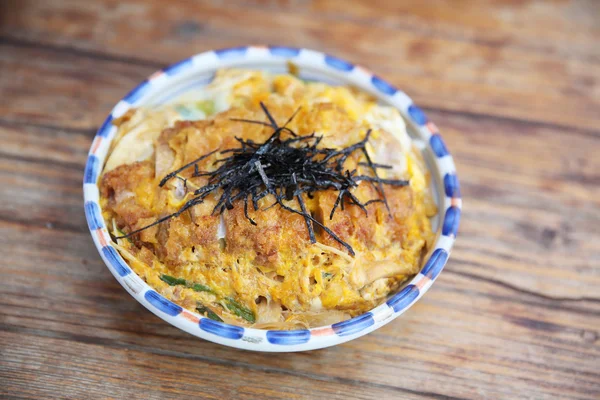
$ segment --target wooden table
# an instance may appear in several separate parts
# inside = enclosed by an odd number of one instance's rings
[[[600,1],[521,1],[472,2],[376,1],[231,1],[186,2],[146,1],[14,0],[0,2],[0,303],[0,397],[37,398],[257,398],[446,398],[450,399],[483,398],[600,398]],[[439,127],[454,156],[461,180],[465,206],[458,243],[444,272],[427,295],[399,319],[365,337],[327,350],[279,355],[244,352],[203,341],[174,328],[148,312],[120,287],[102,262],[90,238],[83,212],[81,183],[86,154],[96,129],[110,109],[130,88],[157,69],[202,50],[253,43],[290,45],[325,51],[369,67],[406,91]]]

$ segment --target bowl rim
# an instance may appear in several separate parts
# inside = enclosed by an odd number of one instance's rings
[[[462,205],[459,184],[453,159],[444,143],[436,126],[407,95],[365,68],[336,57],[310,49],[279,46],[244,46],[208,51],[197,54],[157,71],[137,86],[118,102],[97,132],[89,151],[83,178],[84,207],[90,233],[102,259],[116,279],[137,301],[163,320],[195,336],[227,346],[249,350],[272,352],[304,351],[332,346],[360,337],[388,323],[406,311],[429,289],[446,264],[457,234]],[[425,151],[430,152],[434,168],[429,171],[439,183],[439,197],[438,212],[440,224],[433,249],[429,251],[422,268],[401,290],[389,297],[386,301],[367,312],[351,319],[327,326],[286,331],[242,327],[215,321],[185,309],[160,295],[133,271],[112,245],[112,240],[103,220],[99,203],[98,181],[111,142],[117,130],[111,122],[139,104],[152,92],[157,93],[168,84],[200,72],[212,73],[221,68],[255,65],[261,70],[261,63],[281,64],[289,61],[333,76],[349,84],[353,84],[375,95],[379,100],[388,103],[398,109],[405,120],[426,144]]]

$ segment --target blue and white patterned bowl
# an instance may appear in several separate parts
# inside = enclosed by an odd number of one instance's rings
[[[366,69],[343,60],[313,50],[282,47],[249,46],[210,51],[199,54],[156,72],[119,101],[98,131],[90,149],[84,176],[85,213],[93,240],[108,268],[119,282],[136,300],[165,321],[191,334],[216,343],[249,350],[273,352],[304,351],[336,345],[362,336],[388,323],[403,313],[428,290],[445,265],[456,236],[461,210],[460,190],[453,161],[436,127],[407,95]],[[291,61],[298,67],[301,78],[336,84],[354,85],[376,96],[381,103],[397,107],[406,121],[409,132],[413,139],[422,149],[432,177],[432,183],[439,212],[432,224],[437,233],[434,249],[429,252],[422,270],[398,292],[390,296],[387,301],[366,313],[346,321],[327,326],[301,330],[283,331],[245,328],[214,321],[184,309],[160,295],[135,274],[112,245],[111,239],[101,215],[97,181],[116,131],[111,122],[133,107],[161,104],[191,89],[196,89],[209,83],[217,69],[231,67],[238,67],[267,70],[277,72],[287,72],[287,61]]]

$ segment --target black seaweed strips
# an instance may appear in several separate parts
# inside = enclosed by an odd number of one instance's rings
[[[210,172],[199,171],[198,163],[216,153],[217,149],[187,164],[165,176],[159,183],[160,188],[174,177],[187,181],[177,175],[188,168],[194,167],[193,177],[208,176],[208,183],[193,192],[194,197],[189,200],[177,211],[161,218],[149,225],[116,238],[127,238],[144,230],[178,216],[192,207],[203,202],[208,195],[221,192],[212,214],[220,214],[226,209],[232,209],[237,201],[243,201],[244,213],[250,224],[257,225],[247,212],[250,203],[255,211],[259,211],[258,200],[272,194],[275,200],[267,209],[277,205],[285,210],[302,216],[305,220],[311,244],[316,242],[314,225],[318,226],[346,249],[352,255],[356,255],[351,246],[340,238],[307,210],[303,195],[312,199],[315,192],[334,189],[338,194],[329,216],[330,221],[339,206],[343,211],[345,203],[355,205],[367,214],[367,205],[379,202],[384,204],[390,212],[383,185],[404,186],[409,184],[407,180],[383,179],[378,176],[377,169],[391,169],[391,166],[374,163],[365,148],[371,134],[370,128],[362,141],[341,149],[318,147],[324,137],[313,134],[300,136],[287,127],[300,109],[296,110],[283,125],[279,126],[265,105],[261,101],[260,105],[268,121],[231,119],[240,122],[262,125],[274,129],[271,135],[263,144],[235,137],[241,147],[218,152],[224,157],[215,161],[216,169]],[[366,181],[373,185],[380,197],[363,203],[350,191],[362,181]],[[362,152],[366,161],[358,164],[367,167],[372,175],[357,175],[357,170],[344,170],[344,162],[355,152]],[[293,208],[290,202],[295,199],[300,209]]]

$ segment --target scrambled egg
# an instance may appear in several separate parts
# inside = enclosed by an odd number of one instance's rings
[[[289,125],[297,133],[323,135],[321,146],[332,148],[345,147],[364,139],[367,129],[373,130],[367,149],[374,162],[392,165],[392,169],[381,170],[382,178],[409,179],[410,185],[403,187],[384,186],[390,211],[381,203],[369,204],[367,216],[355,205],[347,204],[328,219],[337,195],[336,191],[322,191],[304,199],[311,214],[354,248],[354,258],[328,234],[316,230],[317,243],[311,244],[303,217],[277,207],[266,208],[273,203],[272,195],[260,199],[258,212],[249,206],[249,215],[258,225],[250,224],[240,203],[219,215],[212,212],[217,199],[216,195],[176,217],[156,225],[128,238],[116,239],[117,248],[137,274],[164,296],[190,310],[197,311],[210,318],[234,324],[261,328],[288,329],[326,325],[355,316],[374,307],[406,279],[419,271],[422,259],[433,239],[429,218],[436,213],[428,188],[428,176],[419,152],[413,148],[402,118],[396,109],[379,105],[367,95],[351,88],[304,82],[293,75],[274,75],[248,70],[223,70],[205,90],[158,109],[139,109],[131,111],[115,122],[119,128],[100,181],[103,215],[116,237],[154,223],[160,218],[176,211],[191,197],[194,190],[206,184],[206,177],[193,177],[194,168],[189,168],[160,188],[158,184],[165,175],[211,151],[239,147],[236,137],[262,142],[272,134],[272,128],[231,120],[236,119],[266,120],[259,102],[264,102],[275,119],[282,124],[299,108],[299,112]],[[363,181],[352,193],[362,201],[379,198],[373,185]],[[221,155],[217,153],[197,164],[199,170],[210,171]],[[347,158],[345,169],[360,168],[360,156]]]

